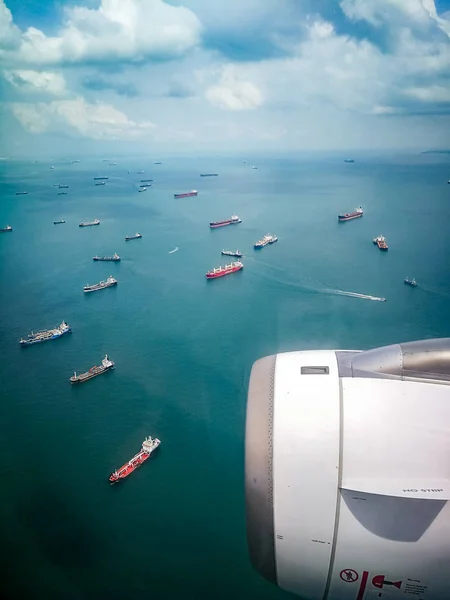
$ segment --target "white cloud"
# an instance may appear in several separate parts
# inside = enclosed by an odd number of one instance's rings
[[[70,64],[125,61],[139,62],[149,59],[168,59],[181,56],[198,44],[201,30],[200,22],[192,11],[182,6],[172,6],[161,0],[102,0],[98,9],[91,9],[81,6],[66,8],[64,23],[56,36],[48,36],[40,30],[30,26],[23,34],[13,25],[10,11],[5,7],[4,0],[0,0],[0,33],[5,32],[5,38],[13,39],[18,47],[12,52],[10,44],[5,46],[0,40],[0,59],[7,65],[38,65],[42,66]]]
[[[66,83],[64,77],[59,73],[43,71],[23,70],[12,70],[3,72],[4,78],[16,88],[22,91],[29,92],[36,92],[47,93],[53,95],[64,95],[66,92]]]
[[[33,133],[41,133],[45,131],[56,132],[77,133],[84,137],[99,140],[130,140],[147,137],[156,125],[149,122],[136,122],[130,119],[123,113],[110,105],[102,103],[91,104],[86,102],[82,97],[72,100],[60,100],[47,103],[11,103],[11,109],[14,115],[25,129]]]
[[[240,78],[238,74],[238,69],[231,65],[227,65],[222,71],[219,84],[211,86],[206,90],[206,97],[210,103],[223,109],[234,110],[246,110],[258,108],[262,104],[263,100],[261,92],[252,82]]]

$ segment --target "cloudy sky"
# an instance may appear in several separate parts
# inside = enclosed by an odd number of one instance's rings
[[[450,0],[0,0],[0,152],[4,155],[26,155],[32,152],[113,152],[227,152],[240,150],[285,151],[300,150],[441,148],[450,146]]]

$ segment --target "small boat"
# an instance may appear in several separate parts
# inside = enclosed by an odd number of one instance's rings
[[[9,232],[13,231],[13,230],[12,226],[8,225],[6,227],[2,228],[0,228],[0,232]]]
[[[158,448],[161,443],[159,439],[147,436],[142,444],[141,450],[132,458],[119,469],[115,470],[109,477],[110,484],[113,484],[127,477],[145,462],[156,448]]]
[[[117,262],[121,261],[121,260],[120,256],[116,253],[115,252],[113,256],[99,256],[97,255],[93,257],[93,260],[96,261],[106,261]]]
[[[53,223],[54,225],[59,224],[64,224],[65,222],[66,221],[62,219],[60,220],[53,221]]]
[[[221,253],[223,255],[236,257],[240,258],[244,255],[239,250],[233,251],[226,250],[222,250]]]
[[[218,278],[242,270],[244,265],[241,261],[237,261],[230,264],[224,266],[226,267],[221,267],[215,268],[210,271],[206,273],[206,278],[211,279]]]
[[[125,237],[125,241],[129,241],[131,240],[138,239],[142,238],[142,235],[140,233],[136,233],[136,234],[131,236],[127,236]]]
[[[415,279],[416,278],[408,279],[410,278],[405,278],[404,281],[404,283],[413,287],[416,287],[418,285]]]
[[[388,249],[388,245],[386,239],[381,235],[380,235],[373,239],[373,244],[377,245],[379,249],[383,251],[387,251]]]

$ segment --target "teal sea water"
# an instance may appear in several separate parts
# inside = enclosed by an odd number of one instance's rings
[[[2,582],[8,598],[59,600],[222,599],[279,599],[291,597],[262,580],[250,566],[246,549],[243,474],[246,389],[252,363],[261,356],[281,351],[312,348],[365,348],[414,339],[450,336],[450,212],[450,156],[420,155],[356,156],[355,164],[344,163],[343,156],[283,157],[241,157],[167,158],[158,166],[149,158],[118,159],[115,167],[96,158],[69,165],[67,161],[41,162],[7,160],[0,163],[0,226],[13,225],[14,232],[0,234],[1,311],[0,316],[0,467],[1,473],[0,530],[7,573]],[[148,433],[163,440],[159,451],[123,484],[109,487],[107,475],[136,453]],[[245,270],[219,280],[206,282],[205,271],[222,263],[221,248],[243,250]],[[17,341],[32,330],[57,326],[65,318],[74,332],[56,341],[21,349]],[[99,363],[106,351],[116,363],[116,370],[76,388],[69,385],[69,375]],[[82,287],[113,274],[119,286],[85,296]],[[208,223],[237,212],[243,224],[210,231]],[[364,218],[339,225],[336,215],[362,204]],[[277,234],[280,242],[256,252],[252,244],[266,232]],[[386,303],[341,296],[334,289],[387,297]],[[92,255],[119,252],[122,263],[93,263]],[[372,245],[372,238],[381,233],[386,236],[390,250],[384,254]],[[198,197],[174,200],[173,193],[198,188]],[[154,178],[154,185],[144,193],[136,192],[143,177]],[[100,227],[78,228],[79,221],[100,218]],[[58,197],[54,183],[69,184],[68,195]],[[106,186],[94,187],[94,176],[110,176]],[[143,239],[125,243],[124,235],[142,232]],[[405,276],[417,278],[416,290],[402,284]],[[199,178],[201,172],[219,172],[219,178]],[[52,225],[60,217],[67,223]]]

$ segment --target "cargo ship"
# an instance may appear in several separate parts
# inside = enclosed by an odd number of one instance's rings
[[[373,239],[373,243],[378,246],[379,249],[383,251],[387,251],[388,249],[388,245],[384,236],[380,235]]]
[[[94,177],[94,180],[98,181],[107,180],[110,178],[108,177]]]
[[[97,255],[93,257],[93,260],[96,261],[110,261],[117,262],[121,260],[120,256],[116,253],[115,252],[113,256],[104,256],[102,257]]]
[[[232,215],[229,219],[217,221],[215,222],[210,222],[210,228],[216,228],[225,226],[233,224],[238,224],[242,222],[242,220],[236,215]]]
[[[224,276],[241,270],[244,266],[241,261],[237,261],[223,267],[214,268],[214,269],[206,273],[206,279],[212,279]]]
[[[223,255],[236,257],[241,258],[243,255],[239,250],[233,251],[226,250],[222,250],[221,253]]]
[[[91,285],[86,285],[84,288],[84,292],[87,293],[91,292],[96,291],[117,285],[117,280],[111,276],[110,276],[105,280],[107,281],[100,281],[99,283]]]
[[[254,244],[254,249],[259,249],[264,247],[269,244],[272,244],[278,241],[278,240],[277,236],[269,234],[268,234],[264,236],[264,237]]]
[[[416,287],[418,285],[415,279],[416,278],[408,279],[410,278],[405,278],[404,281],[404,283],[409,285],[413,287]]]
[[[98,181],[100,182],[96,182],[95,185],[96,186],[104,186],[106,185],[106,181]]]
[[[156,165],[160,165],[163,163],[156,161],[152,164]]]
[[[58,192],[58,195],[67,195],[67,192]]]
[[[144,184],[148,184],[154,181],[152,180],[154,179],[141,179],[140,182]]]
[[[0,232],[11,232],[13,230],[12,226],[8,225],[6,227],[2,228],[0,228]]]
[[[81,383],[89,380],[110,370],[115,368],[114,362],[109,359],[108,355],[105,355],[100,366],[95,366],[90,369],[85,373],[77,374],[75,371],[74,374],[70,379],[71,384]]]
[[[69,187],[69,185],[58,185],[58,188],[61,189],[68,189]]]
[[[141,192],[145,192],[148,189],[147,186],[140,186],[139,190],[137,191]]]
[[[174,198],[182,198],[196,196],[198,195],[198,191],[196,190],[190,190],[192,191],[182,193],[174,194]]]
[[[125,237],[125,241],[129,241],[131,240],[138,239],[142,238],[142,234],[138,233],[135,233],[137,234],[131,236],[127,236]]]
[[[57,339],[63,335],[72,331],[71,327],[64,321],[59,325],[59,326],[53,329],[39,331],[35,333],[33,332],[25,339],[22,338],[20,341],[20,345],[24,347],[38,343],[52,340]]]
[[[53,221],[53,223],[54,225],[59,224],[64,224],[65,222],[66,221],[62,219],[60,220]]]
[[[24,191],[20,192],[16,192],[16,195],[27,195],[28,193],[27,191]]]
[[[100,224],[100,221],[97,219],[93,220],[95,221],[85,222],[81,222],[79,225],[79,227],[83,227],[96,226]]]
[[[119,469],[115,470],[110,476],[109,479],[110,483],[115,483],[125,478],[133,472],[145,462],[161,443],[159,439],[147,436],[142,444],[141,450],[132,458]]]
[[[201,177],[217,177],[218,175],[218,173],[203,173],[205,174],[200,174]]]
[[[356,208],[352,212],[338,215],[338,220],[339,222],[343,222],[354,219],[359,218],[363,216],[363,209],[360,207]]]

